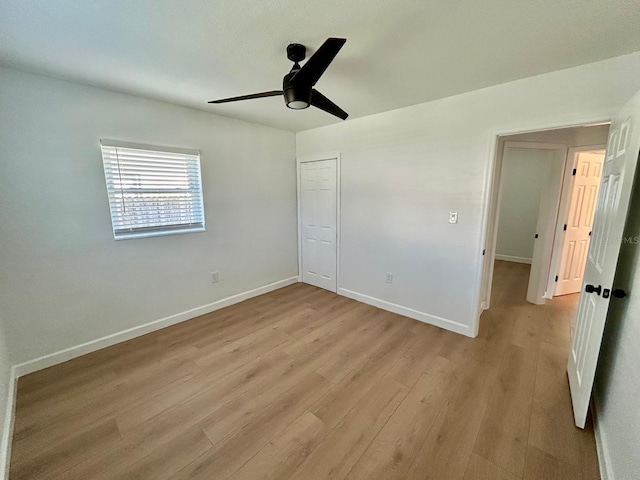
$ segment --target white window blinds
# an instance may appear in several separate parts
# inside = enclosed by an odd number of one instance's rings
[[[204,211],[202,194],[200,164],[200,155],[198,151],[193,151],[133,144],[106,140],[101,140],[102,154],[114,235],[116,239],[169,234],[204,230]]]

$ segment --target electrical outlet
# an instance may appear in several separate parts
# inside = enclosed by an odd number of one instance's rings
[[[455,212],[450,212],[449,215],[449,223],[452,224],[456,224],[458,221],[458,213],[457,211]]]
[[[218,283],[219,279],[219,272],[217,271],[213,271],[215,272],[211,272],[211,283]]]
[[[392,283],[393,281],[393,274],[391,273],[386,273],[385,275],[385,279],[387,283]]]

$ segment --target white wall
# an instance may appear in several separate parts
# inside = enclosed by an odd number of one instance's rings
[[[613,287],[625,289],[629,295],[624,299],[612,298],[609,308],[596,376],[595,390],[594,394],[596,399],[598,432],[604,448],[604,458],[599,459],[606,464],[610,480],[636,479],[640,470],[640,409],[638,405],[640,397],[640,297],[640,174],[636,173],[634,192],[631,199],[624,236],[626,240],[622,245]]]
[[[219,300],[229,296],[297,275],[296,235],[295,134],[172,105],[9,69],[0,69],[0,307],[5,323],[12,363],[16,364]],[[207,232],[118,241],[113,241],[99,142],[101,138],[201,149],[203,184]],[[211,284],[209,272],[220,271],[220,283]]]
[[[500,259],[528,260],[530,262],[532,258],[542,190],[548,173],[549,162],[553,160],[554,152],[549,150],[528,150],[507,148],[503,155],[502,183],[501,200],[499,208],[499,220],[496,244],[496,256]]]
[[[339,285],[343,293],[356,292],[375,302],[387,302],[404,307],[404,313],[471,335],[476,334],[487,196],[489,175],[496,135],[607,120],[640,88],[640,52],[630,55],[526,79],[431,102],[298,133],[296,138],[298,157],[336,151],[342,154],[342,217],[341,260]],[[448,225],[448,211],[459,211],[459,224]],[[384,272],[394,273],[393,284],[385,283]]]

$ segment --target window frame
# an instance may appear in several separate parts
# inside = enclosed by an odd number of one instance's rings
[[[109,208],[112,231],[113,237],[115,241],[131,239],[155,237],[181,234],[202,232],[206,231],[206,217],[204,203],[204,194],[202,186],[202,169],[201,154],[200,150],[155,145],[121,141],[106,139],[100,139],[100,151]],[[109,185],[109,181],[105,164],[103,147],[112,148],[122,148],[163,153],[185,154],[197,157],[199,188],[199,204],[202,209],[202,226],[194,227],[189,227],[188,224],[179,224],[170,226],[158,227],[150,227],[152,230],[147,227],[140,227],[132,230],[128,233],[117,233],[113,215],[111,198],[112,194]]]

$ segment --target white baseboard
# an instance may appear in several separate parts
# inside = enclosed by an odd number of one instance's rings
[[[608,445],[604,431],[600,427],[598,420],[599,404],[595,389],[594,390],[592,395],[591,408],[592,418],[594,426],[594,430],[600,474],[602,480],[614,480],[612,472],[611,461]]]
[[[98,350],[119,343],[211,312],[278,289],[298,282],[298,275],[225,298],[212,303],[201,306],[138,326],[72,347],[19,364],[13,367],[16,378],[23,376]]]
[[[7,400],[5,416],[5,421],[3,426],[2,435],[0,439],[0,479],[7,480],[9,477],[9,466],[12,442],[15,413],[15,405],[17,390],[17,378],[15,374],[15,367],[11,369],[7,395]]]
[[[499,260],[512,262],[519,263],[529,264],[533,263],[531,258],[515,256],[505,255],[495,254],[495,260]]]
[[[474,337],[470,327],[464,324],[426,313],[407,307],[396,304],[360,293],[343,288],[338,288],[338,294],[342,295],[355,300],[395,313],[426,323],[430,324],[470,337]]]

